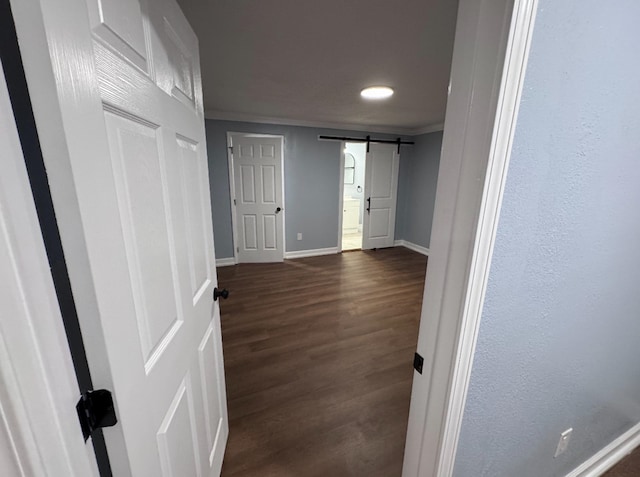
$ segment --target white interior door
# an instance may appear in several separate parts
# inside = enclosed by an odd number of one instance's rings
[[[238,262],[276,262],[284,260],[284,219],[282,138],[236,134],[231,136],[233,171],[236,236],[236,250]]]
[[[368,249],[390,247],[394,246],[395,221],[397,198],[397,190],[399,163],[399,155],[397,151],[397,145],[389,144],[371,143],[366,157],[365,196],[365,212],[363,222],[363,249]]]
[[[73,190],[66,196],[54,192],[54,197],[90,365],[96,386],[112,387],[119,424],[104,431],[114,475],[140,477],[152,476],[201,477],[219,475],[228,431],[219,310],[211,295],[217,283],[215,266],[199,60],[197,39],[174,0],[45,0],[41,4],[49,45],[68,154],[57,158],[59,164],[68,159]],[[63,166],[50,162],[52,192],[66,178]],[[72,237],[67,231],[75,225],[68,218],[74,209],[79,209],[79,233]],[[82,313],[86,303],[96,299],[97,317]],[[90,273],[80,274],[80,255],[85,254]]]

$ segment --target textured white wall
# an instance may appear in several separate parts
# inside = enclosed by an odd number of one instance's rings
[[[455,477],[502,476],[532,477],[565,475],[640,420],[640,93],[639,30],[640,3],[633,0],[600,1],[592,0],[540,1],[480,330],[454,473]],[[557,458],[552,458],[562,430],[574,427],[568,451]]]

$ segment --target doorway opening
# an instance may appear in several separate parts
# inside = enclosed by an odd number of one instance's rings
[[[365,206],[365,181],[366,159],[366,144],[359,142],[345,142],[343,151],[344,163],[344,178],[341,185],[342,203],[342,230],[341,239],[342,251],[361,250],[363,242],[363,221]]]

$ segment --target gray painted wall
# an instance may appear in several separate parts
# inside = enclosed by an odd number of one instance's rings
[[[286,251],[293,251],[337,247],[338,240],[340,179],[340,141],[318,141],[318,135],[328,135],[364,137],[367,133],[361,132],[229,121],[205,120],[212,204],[212,211],[216,253],[216,258],[233,257],[233,246],[226,132],[240,132],[284,135],[285,144],[284,155],[286,229],[285,233]],[[395,140],[396,136],[381,134],[372,134],[374,138],[391,139]],[[402,146],[401,158],[410,152],[411,146]],[[297,232],[303,233],[303,241],[296,241]],[[412,138],[402,137],[406,141]]]
[[[540,1],[500,220],[454,473],[456,477],[499,476],[537,477],[565,475],[640,421],[640,70],[638,59],[640,3],[634,0],[604,2],[593,0]],[[570,427],[574,429],[568,451],[554,460],[553,456],[561,432]]]
[[[398,188],[398,205],[396,217],[396,239],[403,239],[424,247],[429,247],[434,208],[443,133],[439,131],[414,137],[415,145],[405,156],[401,158]]]

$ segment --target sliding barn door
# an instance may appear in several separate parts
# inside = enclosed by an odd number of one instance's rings
[[[391,247],[394,245],[395,221],[397,198],[397,189],[399,165],[399,156],[396,145],[371,143],[366,158],[365,187],[365,210],[363,222],[363,249],[367,249]]]
[[[216,279],[204,121],[197,38],[174,0],[48,0],[41,4],[60,13],[46,17],[52,62],[60,66],[57,86],[67,140],[79,149],[70,148],[69,162],[75,188],[57,213],[64,219],[68,207],[80,209],[81,231],[72,243],[63,241],[66,254],[75,262],[75,254],[85,253],[92,274],[86,276],[70,275],[78,303],[96,299],[99,315],[90,326],[82,316],[85,343],[101,342],[105,356],[98,366],[96,347],[88,349],[91,370],[99,384],[112,386],[119,423],[104,432],[115,476],[211,477],[220,473],[228,431],[219,306],[212,298]],[[64,16],[77,17],[75,23],[59,27]]]

